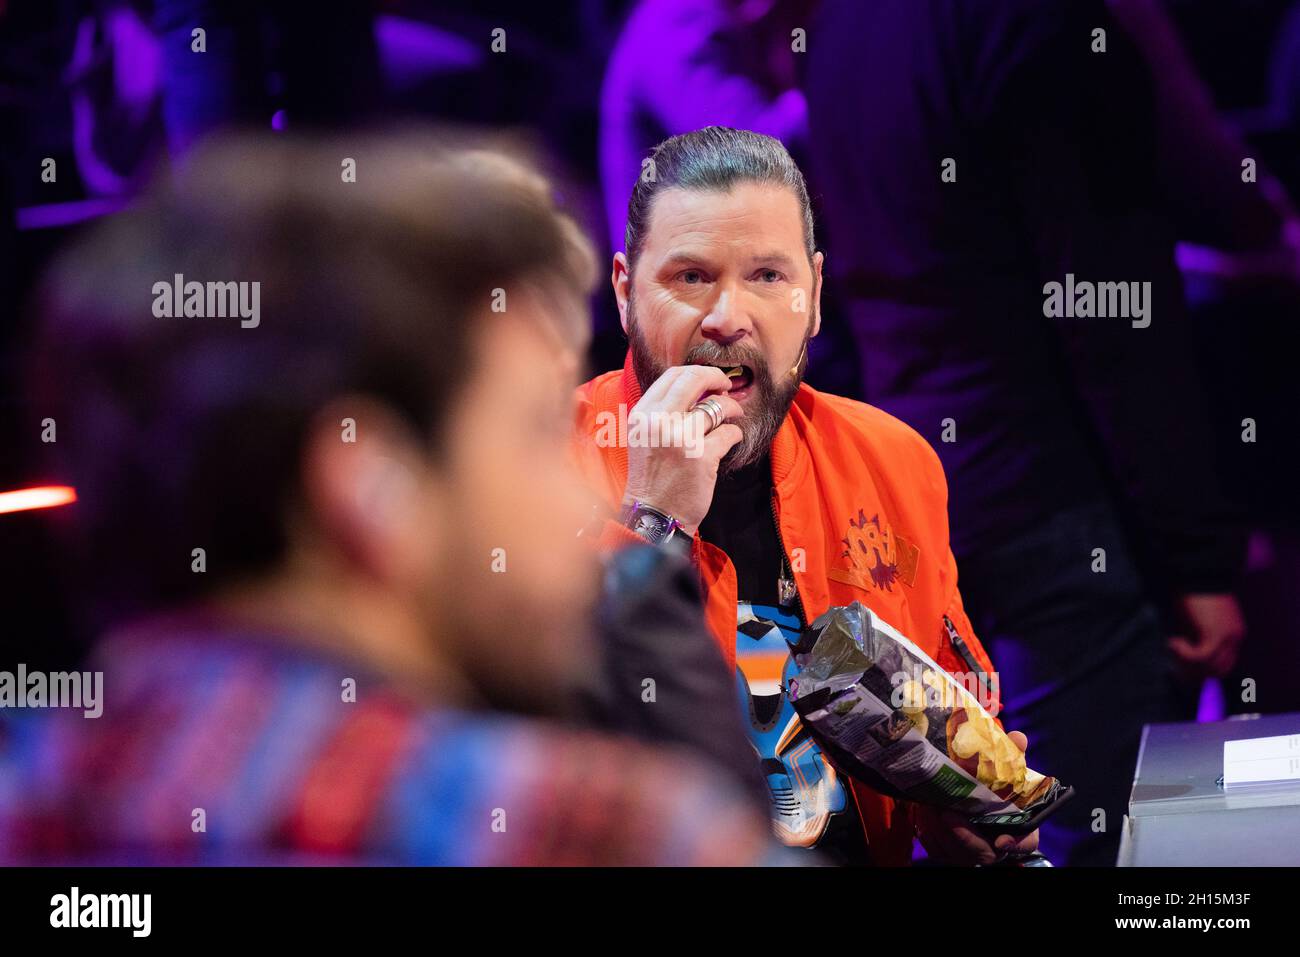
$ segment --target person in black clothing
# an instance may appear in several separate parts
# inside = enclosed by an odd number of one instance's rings
[[[813,32],[807,81],[813,146],[812,177],[838,250],[827,269],[847,304],[859,348],[866,399],[907,422],[934,444],[950,479],[953,548],[973,621],[999,667],[1008,725],[1026,729],[1043,765],[1076,787],[1078,798],[1042,828],[1041,848],[1057,862],[1112,864],[1144,723],[1189,717],[1187,678],[1228,670],[1244,631],[1232,588],[1244,558],[1244,537],[1215,482],[1205,396],[1195,374],[1173,246],[1176,227],[1168,135],[1188,133],[1158,111],[1157,95],[1167,94],[1101,0],[1010,0],[990,5],[941,0],[859,3],[830,0]],[[1138,284],[1126,315],[1051,318],[1047,284],[1075,281]],[[1192,167],[1224,195],[1241,188],[1239,159],[1217,165],[1207,152]],[[1206,198],[1206,208],[1239,213],[1243,201]]]
[[[623,548],[607,557],[601,597],[596,610],[595,658],[579,677],[572,694],[574,718],[594,727],[655,743],[692,749],[719,769],[729,773],[762,813],[767,814],[767,790],[760,778],[743,727],[731,697],[733,681],[703,623],[699,582],[688,559],[667,549],[642,546]],[[653,681],[653,697],[647,695],[647,680]]]

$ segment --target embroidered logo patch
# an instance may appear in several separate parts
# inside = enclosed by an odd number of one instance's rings
[[[850,519],[847,535],[842,541],[846,547],[841,556],[848,558],[852,568],[844,574],[853,583],[865,586],[867,581],[877,588],[892,592],[892,585],[900,580],[909,586],[914,586],[920,550],[901,536],[895,536],[890,525],[881,522],[878,514],[868,519],[861,508],[856,519]]]

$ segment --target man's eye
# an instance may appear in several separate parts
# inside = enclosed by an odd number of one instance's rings
[[[689,270],[682,273],[681,276],[682,281],[688,284],[697,284],[702,281],[703,278],[701,272],[694,270]]]
[[[774,283],[780,281],[783,277],[777,270],[771,269],[762,269],[757,274],[758,278],[765,283]]]

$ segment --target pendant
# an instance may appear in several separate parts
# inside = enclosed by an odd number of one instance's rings
[[[782,575],[778,579],[778,593],[779,603],[784,606],[793,604],[797,599],[797,589],[794,581]]]

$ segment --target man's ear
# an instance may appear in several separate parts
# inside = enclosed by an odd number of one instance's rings
[[[819,333],[821,321],[820,299],[823,281],[823,274],[824,254],[820,251],[816,251],[813,258],[813,321],[810,335],[815,336]]]
[[[631,291],[631,280],[630,267],[624,252],[617,252],[613,258],[611,276],[611,283],[615,295],[620,317],[620,322],[625,334],[628,333],[628,312],[627,307]]]
[[[366,575],[384,580],[404,577],[436,531],[426,519],[421,479],[427,469],[421,454],[422,444],[413,429],[387,408],[369,398],[342,398],[329,404],[314,420],[303,451],[303,492],[309,521],[320,542]]]

